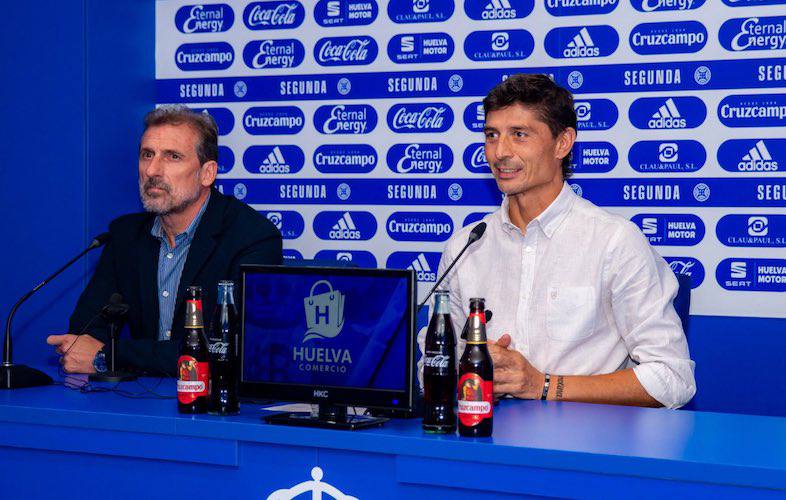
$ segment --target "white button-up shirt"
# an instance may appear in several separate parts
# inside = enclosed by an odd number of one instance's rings
[[[611,373],[632,366],[639,381],[647,392],[666,407],[677,408],[688,402],[695,393],[694,362],[690,359],[685,335],[672,303],[678,288],[678,282],[667,264],[651,247],[636,225],[624,218],[605,211],[575,194],[565,183],[559,195],[545,211],[529,223],[524,234],[510,221],[506,197],[500,209],[484,218],[488,228],[482,238],[470,246],[443,283],[451,292],[451,314],[458,335],[467,318],[470,297],[484,297],[493,317],[487,326],[488,339],[495,340],[507,333],[512,337],[511,347],[522,353],[538,371],[562,375],[590,375]],[[457,232],[448,242],[440,263],[440,275],[467,241],[472,224]],[[463,353],[463,341],[458,348]]]

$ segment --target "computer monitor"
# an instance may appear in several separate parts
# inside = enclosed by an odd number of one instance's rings
[[[346,415],[346,406],[405,411],[414,411],[416,394],[414,387],[415,347],[415,295],[416,279],[412,270],[242,265],[242,319],[240,350],[240,396],[246,398],[320,404],[320,418],[311,418],[303,413],[274,417],[293,425],[325,425],[333,427],[354,428],[382,422]]]

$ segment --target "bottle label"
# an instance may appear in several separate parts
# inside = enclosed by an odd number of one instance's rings
[[[208,393],[209,367],[207,362],[198,362],[193,356],[181,356],[178,361],[178,373],[177,390],[179,403],[188,404],[192,403],[199,397],[206,397]]]
[[[460,420],[463,425],[470,427],[478,425],[486,419],[492,417],[493,381],[485,381],[477,373],[466,373],[459,378],[458,387],[458,415]]]
[[[223,358],[227,357],[229,343],[221,341],[212,341],[212,338],[208,348],[208,350],[211,355],[217,356]]]
[[[423,357],[424,367],[424,372],[428,369],[427,373],[431,375],[444,376],[451,374],[452,373],[455,377],[455,363],[450,353],[445,353],[439,350],[427,350],[425,356]]]

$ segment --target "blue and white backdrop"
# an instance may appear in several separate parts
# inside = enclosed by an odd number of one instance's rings
[[[284,235],[286,257],[344,259],[360,265],[416,269],[423,293],[433,283],[443,243],[457,229],[496,209],[501,200],[482,153],[482,97],[496,84],[515,72],[545,72],[576,95],[579,130],[572,187],[579,195],[633,220],[677,272],[692,276],[692,314],[773,317],[786,317],[782,291],[786,291],[786,137],[786,0],[274,0],[242,2],[228,0],[224,3],[157,2],[156,72],[158,103],[182,103],[212,113],[220,128],[220,189],[252,205],[277,224]]]

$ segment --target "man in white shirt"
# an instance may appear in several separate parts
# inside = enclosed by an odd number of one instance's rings
[[[570,156],[576,137],[576,120],[572,95],[543,75],[516,75],[495,87],[483,101],[485,110],[485,154],[500,190],[506,195],[500,209],[484,218],[488,226],[484,236],[470,247],[445,280],[451,295],[451,315],[458,328],[466,321],[470,297],[484,297],[494,317],[487,325],[490,352],[494,362],[494,396],[677,408],[687,403],[695,393],[694,362],[690,359],[685,335],[672,303],[679,285],[668,264],[654,251],[634,223],[599,208],[574,193],[568,184]],[[467,241],[471,225],[457,232],[448,242],[439,266],[442,273]]]

